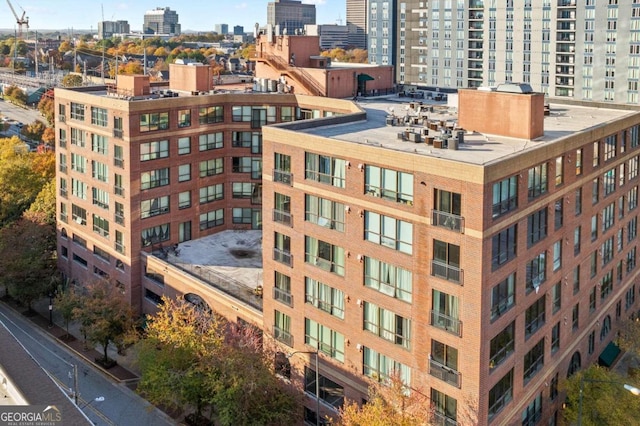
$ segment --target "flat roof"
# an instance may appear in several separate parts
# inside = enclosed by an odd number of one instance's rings
[[[169,250],[166,261],[207,282],[214,287],[239,299],[257,308],[262,308],[262,299],[252,291],[263,284],[262,253],[262,230],[227,230],[215,234],[178,244],[177,250]]]
[[[457,150],[436,148],[424,142],[427,130],[429,136],[437,137],[442,133],[437,130],[428,130],[428,122],[444,122],[446,127],[456,128],[457,124],[457,109],[442,102],[426,99],[412,101],[406,98],[399,98],[394,96],[389,98],[359,99],[359,106],[366,111],[366,120],[351,122],[343,124],[332,124],[307,128],[301,131],[310,134],[342,141],[375,146],[383,148],[478,165],[486,165],[524,151],[536,149],[546,144],[555,142],[579,132],[638,113],[639,111],[609,108],[602,108],[550,103],[550,115],[544,117],[544,135],[534,140],[512,138],[475,132],[464,132],[464,143],[459,145]],[[423,137],[420,143],[403,140],[402,136],[405,132],[418,133]],[[390,125],[386,122],[390,116],[398,119],[397,125]],[[404,122],[406,117],[413,119],[408,123]],[[452,138],[456,136],[453,130]]]

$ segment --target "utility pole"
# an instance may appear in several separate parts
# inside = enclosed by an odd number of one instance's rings
[[[75,404],[78,405],[79,392],[78,383],[78,371],[77,364],[74,364],[74,394]]]
[[[38,40],[37,29],[35,32],[35,47],[34,51],[35,61],[35,76],[37,80],[38,78]]]

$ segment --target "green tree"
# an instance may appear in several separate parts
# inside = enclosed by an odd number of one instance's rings
[[[135,323],[133,310],[120,292],[115,282],[104,279],[99,279],[87,284],[87,293],[82,295],[80,301],[80,306],[74,310],[74,314],[81,322],[84,328],[84,333],[89,342],[100,345],[103,350],[103,358],[98,360],[105,368],[114,364],[108,357],[108,348],[111,343],[119,343],[127,334],[132,333],[135,328]]]
[[[56,252],[55,229],[53,225],[43,220],[37,220],[22,218],[10,225],[0,230],[0,268],[3,273],[0,279],[5,280],[5,286],[8,286],[9,294],[27,307],[30,312],[33,301],[38,299],[52,290],[52,273],[55,269],[56,259]]]
[[[622,321],[618,334],[617,341],[618,346],[625,352],[631,352],[640,357],[640,319],[634,319],[628,318]]]
[[[587,369],[575,374],[565,381],[561,387],[567,394],[567,402],[566,407],[562,412],[566,424],[576,424],[579,416],[580,407],[580,389],[582,384],[582,406],[581,425],[586,426],[606,426],[629,425],[640,425],[640,402],[638,397],[624,389],[623,384],[628,383],[637,386],[637,382],[633,382],[631,378],[624,378],[614,372],[593,364]]]
[[[65,87],[75,87],[82,86],[83,82],[82,76],[77,74],[70,73],[70,74],[65,75],[62,80],[62,85]]]
[[[54,303],[56,311],[61,315],[65,323],[66,337],[70,337],[69,328],[70,323],[74,320],[76,309],[81,308],[81,299],[72,286],[64,290],[60,289],[57,293]]]
[[[53,179],[46,183],[33,202],[25,213],[25,217],[30,218],[35,218],[41,215],[39,220],[42,220],[55,226],[56,218],[56,183]]]

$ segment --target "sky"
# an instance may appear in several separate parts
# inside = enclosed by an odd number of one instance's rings
[[[177,12],[182,30],[212,31],[215,24],[228,24],[231,32],[234,25],[243,25],[245,32],[252,32],[255,24],[265,25],[268,0],[184,0],[180,1],[166,0],[133,0],[129,1],[115,0],[105,0],[101,2],[96,0],[9,0],[19,17],[24,10],[29,19],[29,31],[56,29],[61,30],[76,29],[97,30],[97,23],[103,20],[102,15],[105,21],[127,20],[133,31],[142,31],[144,13],[157,7],[169,7]],[[316,20],[318,24],[336,24],[341,18],[342,24],[346,24],[346,0],[302,0],[302,3],[316,4]],[[1,1],[0,6],[0,29],[17,29],[16,21],[6,1]]]

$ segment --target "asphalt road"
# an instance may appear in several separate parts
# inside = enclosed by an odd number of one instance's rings
[[[9,118],[23,123],[26,125],[38,120],[45,122],[46,121],[41,115],[37,109],[25,109],[17,106],[7,101],[0,100],[0,115],[9,117]]]
[[[4,304],[0,303],[0,320],[16,337],[31,355],[63,388],[72,389],[73,385],[73,365],[77,365],[78,373],[79,405],[83,411],[96,425],[121,426],[142,426],[171,425],[175,423],[167,416],[122,384],[116,383],[110,378],[76,355],[60,345],[51,337],[34,325],[27,319]]]

